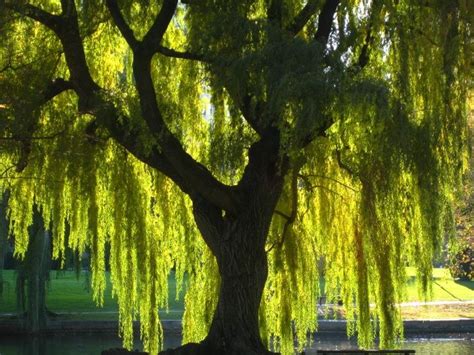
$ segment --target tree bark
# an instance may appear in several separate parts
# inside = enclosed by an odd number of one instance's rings
[[[209,348],[213,348],[215,353],[238,354],[263,354],[267,353],[266,349],[261,340],[259,331],[258,312],[263,290],[267,277],[267,258],[263,246],[256,242],[259,238],[260,231],[252,230],[254,226],[251,220],[247,225],[242,219],[234,225],[230,225],[229,241],[220,244],[221,250],[216,255],[221,278],[218,305],[207,337],[204,342]]]
[[[20,307],[25,313],[25,326],[27,331],[32,334],[38,334],[46,328],[47,319],[46,298],[46,283],[48,278],[50,265],[50,234],[45,229],[43,218],[35,208],[33,219],[33,224],[29,227],[30,241],[25,258],[19,266],[17,278],[17,295]]]
[[[274,209],[281,193],[284,177],[281,169],[270,169],[268,165],[256,164],[252,171],[247,172],[246,184],[241,187],[240,193],[244,202],[236,215],[227,214],[204,199],[193,196],[193,211],[197,225],[204,239],[216,258],[221,279],[218,303],[208,335],[200,344],[187,344],[177,349],[165,351],[161,354],[271,354],[263,343],[260,335],[258,313],[263,291],[268,273],[267,256],[265,250],[265,244]]]

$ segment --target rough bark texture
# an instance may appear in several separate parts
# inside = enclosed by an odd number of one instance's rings
[[[250,162],[238,191],[243,202],[236,215],[226,214],[206,200],[198,197],[193,198],[195,219],[204,239],[216,257],[221,277],[218,305],[207,337],[201,344],[188,344],[175,350],[167,350],[162,354],[271,354],[261,340],[259,329],[258,312],[268,270],[265,243],[274,210],[282,189],[287,164],[278,157],[278,136],[270,135],[256,144],[250,152]]]
[[[263,290],[267,276],[267,259],[264,247],[264,242],[270,221],[269,216],[263,216],[257,203],[237,218],[222,218],[221,223],[215,224],[209,219],[209,209],[195,206],[196,221],[217,259],[221,278],[218,304],[207,338],[200,344],[188,344],[180,348],[163,352],[165,354],[269,354],[262,342],[259,331],[258,312]],[[208,235],[220,232],[220,237],[217,241]]]

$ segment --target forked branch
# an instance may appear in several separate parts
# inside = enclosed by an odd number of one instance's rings
[[[129,121],[123,118],[122,112],[114,105],[105,92],[92,78],[87,64],[74,1],[64,0],[60,2],[63,10],[61,15],[53,15],[31,5],[19,5],[9,2],[7,8],[41,23],[53,30],[61,41],[70,75],[70,84],[78,95],[80,112],[87,112],[96,116],[98,123],[107,128],[115,140],[139,159],[170,177],[184,192],[192,196],[200,195],[222,210],[235,213],[237,208],[236,198],[231,188],[221,183],[203,166],[185,152],[180,142],[166,127],[156,104],[156,95],[150,73],[150,59],[160,48],[160,43],[176,9],[177,0],[165,0],[162,8],[149,32],[135,49],[135,59],[134,68],[137,85],[142,104],[142,112],[161,150],[154,148],[151,153],[144,153],[139,149],[138,134],[134,134],[134,128],[129,126]],[[51,90],[50,96],[69,86],[69,83],[58,82]],[[127,32],[122,22],[122,31]],[[114,1],[110,3],[114,12]],[[128,31],[129,40],[133,41]],[[116,12],[116,20],[120,20]]]
[[[108,9],[115,24],[124,38],[132,49],[136,48],[138,42],[133,32],[126,22],[122,15],[117,3],[117,0],[107,0],[106,3]]]

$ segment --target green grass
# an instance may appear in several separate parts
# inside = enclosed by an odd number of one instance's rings
[[[443,268],[435,268],[433,271],[433,281],[432,285],[433,291],[431,301],[465,301],[474,300],[474,281],[457,281],[452,278],[448,270]],[[410,302],[417,301],[424,301],[418,292],[418,288],[416,280],[416,273],[414,268],[407,268],[408,283],[407,286],[407,297],[406,301]]]
[[[117,303],[111,296],[110,280],[107,274],[107,286],[104,297],[104,307],[98,308],[92,299],[92,294],[86,290],[84,274],[77,280],[74,272],[69,271],[63,272],[52,271],[47,297],[47,306],[51,311],[59,313],[72,313],[68,316],[72,319],[103,320],[117,320]],[[474,300],[474,281],[461,282],[453,280],[446,269],[434,269],[433,301]],[[13,313],[17,311],[15,293],[15,272],[10,270],[4,270],[4,294],[0,301],[0,313]],[[182,296],[179,301],[175,301],[175,278],[169,277],[169,313],[164,310],[160,312],[162,319],[177,319],[182,317],[183,303]],[[407,286],[407,301],[424,301],[419,298],[414,269],[407,269],[409,278]]]
[[[117,319],[118,306],[116,300],[112,298],[110,279],[107,273],[107,286],[104,295],[104,303],[102,307],[97,306],[92,297],[92,292],[87,290],[86,285],[86,279],[83,274],[77,279],[76,274],[71,271],[51,271],[46,303],[49,310],[58,313],[74,313],[73,319],[98,319],[102,320]],[[0,300],[0,313],[13,313],[17,311],[15,288],[16,273],[12,270],[3,270],[4,284],[4,293]],[[169,311],[163,310],[159,312],[163,319],[174,319],[181,318],[183,310],[183,303],[182,294],[180,300],[176,301],[175,297],[176,283],[174,277],[169,277]]]

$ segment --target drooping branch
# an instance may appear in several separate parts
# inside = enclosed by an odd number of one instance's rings
[[[332,177],[323,175],[313,174],[298,174],[298,177],[304,179],[309,182],[309,178],[315,178],[326,179],[334,182],[354,192],[358,192],[358,190],[351,186]]]
[[[324,185],[320,184],[314,184],[312,183],[307,175],[300,175],[298,176],[304,183],[304,187],[306,190],[311,192],[317,189],[320,189],[335,195],[343,200],[345,199],[343,195],[340,193]]]
[[[342,170],[346,171],[349,175],[360,178],[360,174],[351,167],[344,162],[343,163],[342,157],[342,155],[341,151],[337,149],[335,152],[336,154],[336,160],[338,164],[338,165]]]
[[[274,214],[278,215],[286,219],[287,220],[291,219],[291,216],[279,210],[275,209],[274,212]]]
[[[318,8],[319,0],[308,0],[308,1],[301,11],[297,14],[291,23],[287,26],[286,30],[294,35],[296,35],[301,31],[311,18],[316,12]]]
[[[82,39],[80,35],[76,8],[73,1],[61,1],[63,11],[61,15],[51,15],[37,8],[26,5],[12,5],[8,8],[33,19],[52,29],[61,41],[70,75],[70,82],[79,99],[79,110],[96,116],[98,123],[108,129],[116,141],[139,159],[154,168],[162,172],[169,177],[186,193],[192,196],[198,194],[212,203],[219,208],[232,213],[236,212],[237,207],[236,198],[231,188],[221,183],[203,166],[186,153],[177,138],[173,136],[164,123],[156,103],[156,96],[150,74],[150,64],[152,55],[159,49],[160,42],[176,8],[177,0],[166,0],[154,24],[143,40],[134,50],[134,72],[142,106],[142,113],[151,131],[157,139],[159,147],[154,148],[151,153],[144,154],[141,150],[137,135],[132,133],[134,128],[123,124],[124,118],[118,109],[112,104],[104,90],[92,79],[86,60]]]
[[[332,27],[335,12],[341,0],[326,0],[326,1],[318,17],[318,26],[317,31],[315,35],[315,40],[321,43],[325,48],[327,44]]]

